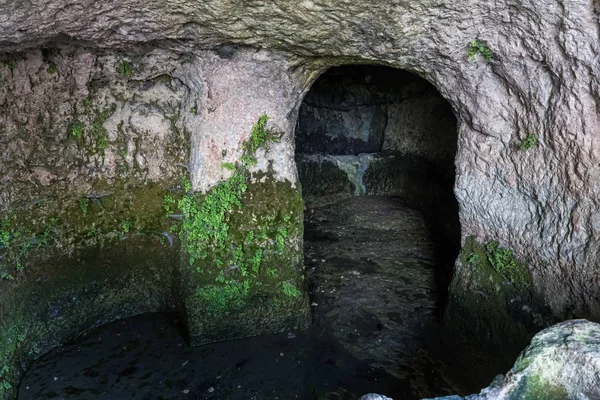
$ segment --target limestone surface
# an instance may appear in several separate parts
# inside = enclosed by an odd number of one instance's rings
[[[490,334],[494,325],[505,331],[526,331],[514,344],[521,346],[548,322],[580,317],[600,321],[600,200],[599,45],[598,0],[526,0],[522,1],[434,0],[407,1],[307,0],[303,1],[187,0],[82,0],[0,0],[0,42],[2,81],[12,93],[0,87],[2,139],[0,166],[0,209],[10,214],[15,207],[43,198],[14,182],[15,171],[6,166],[21,163],[18,172],[43,192],[49,183],[78,181],[77,190],[86,188],[85,175],[102,173],[110,178],[118,174],[116,138],[128,144],[121,164],[141,168],[139,173],[152,179],[178,170],[167,160],[179,160],[184,151],[166,159],[160,147],[173,144],[163,117],[166,105],[151,96],[178,98],[182,119],[174,123],[181,133],[184,122],[190,134],[189,169],[194,189],[204,193],[229,174],[217,165],[239,158],[244,136],[262,112],[272,117],[270,127],[280,133],[281,141],[259,154],[254,173],[269,173],[277,180],[297,184],[293,136],[301,101],[318,75],[333,66],[347,64],[377,64],[408,70],[430,81],[451,105],[458,121],[455,194],[459,204],[462,241],[471,236],[481,243],[496,240],[526,264],[532,277],[527,302],[503,295],[504,322],[495,325],[488,317],[489,301],[498,295],[481,289],[469,263],[458,262],[452,291],[470,293],[467,306],[480,304],[480,329]],[[82,157],[83,163],[64,169],[38,163],[35,156],[84,152],[72,144],[53,152],[56,135],[65,135],[69,119],[80,111],[67,98],[85,99],[87,89],[99,94],[98,105],[111,96],[119,107],[124,103],[106,90],[117,76],[123,74],[140,85],[165,73],[181,81],[170,88],[155,82],[154,93],[145,93],[141,104],[134,102],[102,122],[100,142],[86,144],[106,152],[102,163]],[[74,51],[73,63],[54,60],[59,85],[52,86],[42,72],[55,76],[39,55],[40,49]],[[146,70],[129,73],[126,64],[119,69],[120,58],[145,57],[160,48],[171,56],[151,62]],[[505,336],[500,330],[494,353],[503,353]],[[13,141],[17,125],[26,128],[20,135],[31,140]],[[112,61],[89,66],[97,55]],[[99,78],[95,87],[88,87],[90,73]],[[126,97],[142,89],[129,87],[123,92]],[[493,289],[501,293],[509,283],[503,282]],[[7,282],[0,282],[0,293],[7,293]],[[545,315],[539,318],[534,311],[543,307]],[[50,98],[52,108],[38,100]],[[288,241],[302,244],[300,235]],[[459,321],[458,326],[469,327],[469,323]],[[479,51],[491,54],[488,61]],[[175,108],[166,113],[175,117]]]

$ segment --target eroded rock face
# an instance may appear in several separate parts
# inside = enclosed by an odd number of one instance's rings
[[[0,248],[0,370],[0,398],[8,398],[16,386],[20,373],[32,357],[36,357],[81,331],[112,320],[146,312],[175,310],[175,301],[172,291],[175,269],[170,260],[178,256],[178,239],[169,230],[174,221],[164,217],[163,196],[180,192],[178,181],[189,159],[189,136],[181,115],[189,91],[173,74],[181,65],[178,55],[160,51],[135,59],[136,79],[132,81],[118,72],[119,58],[112,55],[96,55],[82,51],[31,51],[23,61],[1,64],[3,84],[0,90],[0,140],[2,151],[0,166],[0,228],[3,238]]]
[[[101,167],[108,178],[117,177],[119,164],[140,167],[134,174],[155,183],[176,172],[184,150],[166,156],[162,148],[177,148],[168,133],[166,121],[158,115],[163,98],[181,99],[181,113],[190,134],[189,166],[194,188],[204,192],[229,175],[216,164],[238,158],[243,137],[262,112],[272,116],[271,126],[282,134],[282,142],[259,154],[255,173],[268,172],[279,182],[297,183],[293,157],[293,131],[302,98],[319,74],[332,65],[359,63],[382,64],[415,72],[432,83],[452,106],[459,122],[455,193],[459,204],[463,241],[472,235],[481,244],[495,239],[526,263],[531,275],[531,303],[502,313],[507,324],[520,329],[519,320],[543,321],[532,313],[534,303],[546,307],[548,321],[576,317],[600,319],[599,285],[596,267],[600,261],[600,170],[600,145],[598,141],[598,28],[596,3],[582,0],[506,2],[424,0],[420,2],[303,1],[249,2],[241,0],[200,2],[183,0],[177,2],[124,0],[71,2],[63,0],[36,1],[4,1],[0,5],[0,45],[3,52],[2,80],[12,95],[1,89],[5,109],[1,117],[7,130],[3,132],[1,210],[10,214],[18,202],[30,202],[58,182],[67,186],[66,198],[86,188],[87,166]],[[96,92],[101,95],[118,75],[119,57],[135,62],[157,47],[173,55],[149,64],[149,70],[131,75],[123,85],[125,97],[140,90],[128,85],[172,73],[181,83],[172,87],[154,83],[157,99],[149,92],[134,107],[105,92],[97,102],[99,113],[114,101],[118,109],[100,124],[108,133],[104,158],[85,157],[84,150],[66,141],[54,151],[44,150],[44,140],[53,144],[81,109],[68,99],[85,99],[89,71],[102,78]],[[493,297],[477,286],[482,276],[474,276],[471,263],[458,262],[453,291],[473,294],[464,304],[480,304],[483,330],[491,330],[485,319]],[[57,64],[58,76],[52,78],[37,49],[65,47],[83,54]],[[482,39],[493,53],[490,64],[478,55],[472,63],[466,56],[469,41]],[[50,161],[41,166],[35,158],[39,148],[44,157],[76,155],[80,166],[57,168]],[[35,132],[29,141],[14,141],[14,121]],[[111,59],[109,67],[87,67],[100,54]],[[518,147],[529,135],[537,137],[537,145],[527,150]],[[497,286],[505,305],[513,304],[510,292],[501,290],[509,281]],[[545,325],[544,321],[529,328],[520,342]],[[20,176],[34,183],[36,195],[27,194],[32,188],[19,182]],[[117,143],[122,142],[128,153],[120,161]],[[289,246],[301,244],[301,236],[289,238]],[[15,172],[11,161],[32,160],[19,166]],[[39,106],[39,100],[57,103],[55,107]],[[83,143],[99,150],[105,143]],[[502,353],[502,334],[494,350]],[[127,119],[122,126],[132,128],[121,133],[118,124]],[[93,125],[95,115],[81,118]],[[167,115],[176,115],[178,107],[167,110]],[[151,133],[135,133],[141,127]],[[160,203],[151,209],[160,212]]]

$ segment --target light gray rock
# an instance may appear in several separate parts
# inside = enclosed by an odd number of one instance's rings
[[[528,399],[562,400],[573,399],[600,399],[600,325],[584,320],[571,320],[543,330],[532,339],[531,343],[521,354],[510,371],[505,376],[499,375],[490,386],[482,390],[480,394],[467,396],[464,400],[505,400]],[[461,400],[458,396],[436,398],[435,400]]]
[[[368,394],[363,396],[358,400],[393,400],[390,398],[382,395],[376,394]]]
[[[261,115],[265,114],[269,116],[268,128],[279,136],[281,140],[271,145],[267,154],[261,149],[257,155],[258,164],[253,171],[267,171],[270,167],[276,179],[296,183],[297,175],[294,159],[294,148],[293,133],[299,105],[298,99],[302,97],[304,80],[290,73],[291,65],[280,56],[268,52],[244,50],[235,52],[224,59],[211,52],[201,54],[197,74],[201,77],[203,89],[198,98],[198,115],[189,126],[192,133],[191,160],[191,181],[197,191],[205,192],[218,182],[229,177],[233,173],[220,167],[223,162],[235,162],[242,154],[241,143],[248,139],[251,129]]]
[[[600,281],[596,267],[600,262],[600,156],[598,4],[587,0],[535,0],[513,1],[440,0],[363,2],[354,0],[259,1],[131,0],[84,1],[58,0],[0,0],[0,50],[5,61],[17,61],[17,69],[1,64],[2,81],[10,81],[12,91],[38,100],[35,76],[43,67],[35,49],[68,45],[94,52],[101,51],[113,60],[110,68],[97,65],[100,72],[116,75],[114,65],[119,55],[145,54],[157,47],[169,52],[143,73],[150,77],[166,66],[183,84],[176,92],[187,111],[197,102],[198,114],[182,118],[191,134],[190,169],[195,189],[205,191],[226,176],[218,166],[240,154],[239,146],[258,115],[266,113],[272,117],[269,127],[282,133],[282,141],[260,156],[258,170],[272,169],[277,179],[296,182],[293,137],[300,102],[318,75],[333,65],[362,63],[383,64],[412,71],[430,81],[449,102],[458,118],[457,176],[454,191],[459,204],[462,241],[471,235],[481,242],[496,239],[527,263],[533,277],[529,291],[553,321],[576,317],[600,320]],[[10,142],[16,125],[36,128],[38,119],[63,130],[74,105],[64,97],[85,98],[92,54],[78,55],[73,62],[56,63],[73,78],[65,92],[57,91],[55,107],[48,113],[34,101],[16,99],[19,108],[2,117],[2,139]],[[62,175],[49,167],[23,164],[27,150],[14,141],[1,148],[4,165],[21,162],[29,180],[43,187]],[[131,121],[131,127],[147,126],[152,148],[163,148],[166,127],[153,112],[141,119],[134,109],[124,109],[120,116]],[[151,178],[160,173],[157,163],[170,175],[177,171],[159,154],[149,154],[149,148],[134,156],[131,147],[125,162],[139,164]],[[11,182],[15,172],[2,170],[0,204],[4,210],[11,202],[26,201]],[[478,56],[472,63],[467,57],[468,43],[476,38],[485,41],[494,55],[490,64]],[[469,291],[468,265],[457,263],[455,291]],[[509,316],[516,321],[543,321],[524,306]],[[536,135],[539,144],[530,150],[519,150],[518,143],[530,135]],[[113,149],[108,145],[105,174],[114,176]],[[106,128],[113,136],[118,115],[106,121]],[[540,322],[529,330],[535,331],[546,323]],[[85,192],[85,181],[78,187]]]

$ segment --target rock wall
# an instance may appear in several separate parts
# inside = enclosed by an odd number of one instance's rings
[[[0,398],[5,398],[16,386],[20,374],[29,361],[84,330],[112,320],[146,312],[173,311],[175,305],[172,284],[175,268],[171,261],[178,253],[178,238],[169,232],[174,220],[166,219],[162,201],[165,195],[181,191],[179,177],[184,174],[189,157],[189,134],[181,117],[190,91],[172,73],[182,65],[178,55],[159,51],[129,61],[113,55],[97,55],[74,49],[30,51],[25,56],[9,60],[1,65],[2,84],[0,88],[0,145],[2,150],[0,162],[0,339]]]
[[[450,106],[431,84],[418,76],[402,70],[387,67],[354,65],[331,68],[318,78],[305,97],[299,111],[296,139],[296,152],[302,154],[357,155],[361,153],[401,153],[407,155],[420,156],[432,162],[448,162],[452,165],[456,151],[456,121]]]
[[[226,175],[214,162],[223,156],[223,146],[209,146],[212,136],[232,133],[227,146],[235,147],[235,136],[250,130],[259,110],[273,116],[273,126],[282,132],[282,142],[260,157],[258,169],[269,172],[269,158],[277,181],[294,183],[292,131],[302,98],[319,73],[334,65],[362,63],[381,64],[414,72],[431,82],[451,105],[459,122],[455,193],[459,203],[462,236],[483,244],[495,239],[525,264],[532,277],[528,291],[534,301],[512,310],[511,281],[503,278],[492,289],[502,297],[489,295],[472,263],[458,261],[453,289],[457,319],[466,314],[459,311],[476,303],[483,331],[490,333],[498,326],[486,310],[501,304],[506,323],[529,334],[545,325],[544,321],[580,317],[600,319],[598,264],[600,260],[600,206],[598,123],[598,24],[596,3],[588,0],[497,2],[428,0],[416,2],[304,1],[249,2],[240,0],[199,2],[184,0],[178,2],[123,0],[70,2],[65,0],[50,0],[43,3],[3,1],[0,5],[0,47],[5,54],[2,75],[5,82],[24,65],[33,50],[65,44],[99,54],[119,52],[131,60],[157,48],[168,49],[183,65],[185,58],[204,62],[181,71],[189,90],[201,94],[197,122],[189,122],[191,171],[194,188],[205,191]],[[33,163],[28,169],[37,183],[50,182],[57,171]],[[40,98],[85,97],[85,93],[64,86]],[[17,196],[6,196],[3,162],[2,210],[12,209]],[[23,90],[9,96],[10,102],[27,95],[32,79],[23,79]],[[490,350],[503,353],[503,334],[494,331],[496,340]],[[63,68],[79,80],[79,65],[67,63]],[[3,145],[3,159],[27,147],[13,145],[11,152]],[[220,96],[210,90],[211,86],[226,94],[223,102],[206,103]],[[546,308],[546,318],[537,318],[531,310]],[[67,120],[53,124],[64,136]],[[472,40],[482,41],[473,46],[474,61],[467,56]],[[111,161],[111,138],[105,151],[105,159]],[[521,320],[537,321],[532,328],[523,327]],[[55,105],[52,115],[59,115],[64,102]],[[492,52],[489,62],[476,52]],[[31,125],[40,115],[27,112]],[[133,163],[133,150],[125,157],[127,165]],[[106,103],[97,102],[101,118]],[[49,68],[39,60],[40,74]],[[193,101],[182,102],[191,112]],[[104,146],[103,142],[95,143],[94,152]],[[2,282],[3,289],[17,283]],[[208,69],[203,82],[202,64]],[[73,117],[73,107],[65,112]]]

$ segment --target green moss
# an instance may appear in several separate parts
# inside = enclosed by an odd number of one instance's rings
[[[514,373],[519,373],[523,371],[528,368],[531,364],[531,359],[527,357],[526,357],[524,353],[521,353],[515,363],[511,371]]]
[[[35,234],[28,230],[19,227],[16,214],[1,218],[2,221],[0,233],[0,279],[7,280],[15,280],[15,272],[20,273],[24,271],[25,267],[25,260],[32,250],[37,249],[46,248],[54,243],[55,235],[55,227],[58,222],[58,218],[54,217],[46,217],[42,230]]]
[[[68,129],[68,137],[77,139],[81,139],[83,137],[83,133],[85,129],[85,124],[78,120],[75,120],[69,124]]]
[[[129,233],[133,225],[132,221],[128,220],[126,220],[121,223],[121,230],[124,234]]]
[[[187,176],[183,176],[180,178],[182,187],[185,193],[189,193],[188,194],[192,192],[192,185],[190,180]]]
[[[47,70],[48,73],[51,74],[55,74],[57,71],[56,65],[54,64],[50,64]]]
[[[246,141],[242,144],[243,156],[239,159],[244,168],[255,165],[257,161],[255,157],[255,153],[259,148],[268,146],[269,142],[276,142],[280,137],[268,131],[265,128],[269,118],[267,115],[263,115],[253,127],[251,131],[250,139]]]
[[[471,254],[468,259],[468,262],[471,264],[478,265],[481,261],[479,254]]]
[[[90,201],[90,199],[86,197],[85,197],[78,199],[79,206],[84,216],[86,215],[89,207]]]
[[[240,170],[236,170],[231,178],[215,186],[199,205],[197,197],[192,195],[186,196],[180,201],[178,205],[184,216],[183,232],[185,232],[188,251],[190,256],[190,264],[194,264],[195,260],[206,258],[208,250],[214,246],[221,249],[225,249],[225,241],[228,237],[229,226],[226,222],[226,214],[235,206],[241,207],[241,198],[247,187],[244,172]]]
[[[527,276],[528,272],[526,265],[518,260],[510,250],[500,247],[498,241],[490,241],[485,246],[488,261],[496,271],[506,279],[516,284],[528,286],[529,277]]]
[[[165,212],[165,216],[168,217],[170,216],[173,210],[172,207],[176,204],[176,200],[174,199],[172,195],[168,194],[163,197],[163,208]]]
[[[151,183],[135,186],[124,179],[107,183],[95,182],[93,192],[109,194],[97,198],[89,197],[69,198],[68,194],[56,193],[56,200],[27,205],[9,215],[0,216],[0,240],[0,277],[5,280],[12,280],[29,265],[34,265],[49,257],[73,248],[107,244],[123,237],[123,221],[130,221],[132,228],[135,221],[136,234],[157,235],[161,232],[169,232],[172,222],[164,219],[162,200],[167,188],[161,184]]]
[[[104,154],[104,150],[108,147],[108,134],[104,126],[106,122],[116,109],[116,105],[112,105],[112,106],[105,109],[97,112],[93,120],[91,130],[92,135],[96,142],[96,149],[100,154]]]
[[[490,241],[484,245],[477,242],[472,238],[468,238],[461,254],[461,260],[465,265],[469,264],[481,268],[492,268],[501,278],[516,285],[521,285],[527,287],[530,285],[531,277],[526,264],[517,259],[511,251],[500,246],[498,241]]]
[[[529,376],[524,376],[521,378],[517,387],[510,397],[512,398],[526,400],[537,400],[541,399],[548,400],[562,400],[570,398],[567,391],[562,387],[546,379],[544,379],[539,375],[531,375]]]
[[[529,134],[526,139],[518,143],[518,148],[521,150],[528,150],[533,148],[537,146],[538,142],[537,136],[532,134]]]
[[[117,72],[123,77],[127,79],[129,79],[131,76],[133,72],[133,68],[131,63],[123,58],[120,58],[119,62],[117,66]]]
[[[484,41],[478,40],[474,40],[469,43],[468,51],[467,49],[467,55],[470,61],[474,61],[476,56],[481,55],[489,63],[492,59],[492,51]]]
[[[234,171],[236,169],[235,164],[226,162],[221,164],[221,167],[227,170]]]
[[[8,230],[10,226],[10,219],[6,216],[0,223],[0,248],[7,247],[9,247],[8,246],[10,242],[11,234]]]
[[[255,152],[275,140],[277,136],[265,129],[268,116],[262,115],[253,128],[249,139],[242,144],[243,153],[238,163],[224,163],[223,167],[234,172],[230,178],[216,185],[205,195],[188,193],[179,201],[178,206],[184,217],[180,236],[193,274],[192,278],[197,284],[188,308],[194,308],[193,312],[216,320],[249,306],[251,300],[276,293],[282,299],[301,296],[302,292],[296,286],[298,271],[283,273],[281,267],[295,265],[291,259],[285,260],[290,234],[299,235],[302,231],[296,227],[301,221],[302,204],[298,189],[277,193],[277,189],[282,183],[253,183],[248,168],[256,163]],[[279,196],[290,196],[285,200],[294,204],[293,209],[287,210],[283,203],[273,208],[273,201],[283,198]],[[271,266],[276,262],[280,266],[279,272]],[[256,198],[266,191],[265,198]],[[280,282],[283,278],[288,278],[284,285]],[[274,284],[280,289],[273,291]]]
[[[297,324],[304,319],[309,321],[309,310],[304,291],[301,241],[303,229],[302,200],[299,188],[295,188],[288,182],[277,182],[274,178],[261,179],[248,177],[247,189],[240,200],[242,207],[235,206],[225,216],[229,231],[223,249],[215,245],[208,248],[204,259],[196,260],[193,266],[185,268],[190,256],[185,252],[182,267],[182,281],[190,289],[184,289],[186,315],[193,342],[199,344],[219,339],[240,337],[270,332],[281,324]],[[234,294],[238,296],[235,300],[230,298],[228,307],[222,309],[223,300],[209,296],[216,293],[213,289],[203,290],[206,285],[219,287],[229,296]],[[283,227],[288,234],[283,241],[284,250],[280,251],[277,238],[283,238]],[[289,285],[283,286],[282,281],[296,287],[298,296],[290,296]],[[268,321],[263,324],[249,323],[257,320]],[[232,316],[225,323],[224,316]],[[285,318],[289,318],[294,322],[284,322]]]
[[[302,295],[302,291],[298,290],[296,286],[288,282],[282,282],[283,291],[286,296],[291,297],[298,297]]]

